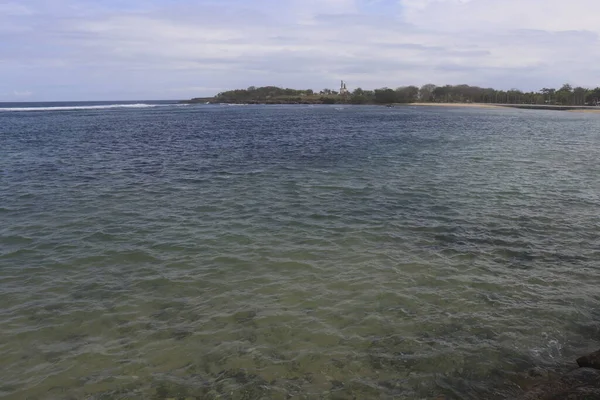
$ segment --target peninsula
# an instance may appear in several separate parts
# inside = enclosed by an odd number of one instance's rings
[[[570,110],[583,109],[600,110],[600,86],[593,89],[572,86],[565,83],[560,89],[544,88],[536,92],[525,92],[517,89],[503,90],[466,85],[467,84],[438,86],[431,84],[420,86],[405,86],[394,89],[386,87],[373,90],[364,90],[360,88],[350,91],[346,88],[346,84],[343,80],[339,90],[324,89],[317,92],[310,89],[300,90],[271,86],[232,90],[219,93],[213,97],[199,98],[183,101],[183,103],[224,104],[370,104],[389,105],[398,104],[431,105],[493,105],[540,109],[559,109]]]

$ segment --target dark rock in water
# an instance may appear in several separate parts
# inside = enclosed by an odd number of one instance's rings
[[[548,378],[549,374],[548,371],[540,367],[536,367],[529,369],[527,372],[528,376],[534,378]]]
[[[245,323],[250,322],[256,317],[257,313],[256,311],[252,310],[248,311],[244,311],[238,312],[232,316],[235,322],[242,324]]]
[[[559,379],[542,384],[531,390],[522,397],[521,400],[600,400],[600,370],[588,368],[580,368],[570,372]]]
[[[580,358],[576,360],[578,365],[583,368],[589,368],[600,369],[600,350],[598,351],[590,354],[586,356]]]

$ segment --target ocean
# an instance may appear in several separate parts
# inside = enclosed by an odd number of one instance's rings
[[[600,346],[600,115],[551,111],[432,107],[179,105],[172,102],[0,104],[0,398],[13,399],[513,399],[529,381],[527,370],[537,366],[553,371],[565,368],[577,357]]]

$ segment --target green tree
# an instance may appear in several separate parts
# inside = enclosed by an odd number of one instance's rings
[[[586,95],[586,104],[596,106],[600,105],[600,87],[588,91]]]
[[[199,98],[193,99],[204,102],[209,101],[227,103],[266,103],[270,104],[291,103],[335,103],[346,102],[354,104],[374,104],[407,103],[419,100],[426,101],[451,103],[458,102],[493,103],[529,104],[596,105],[600,105],[600,87],[589,89],[581,86],[573,87],[569,84],[564,84],[558,90],[553,88],[544,88],[537,92],[526,92],[516,89],[511,89],[507,91],[468,85],[464,84],[439,86],[430,84],[424,85],[419,89],[415,86],[400,87],[395,90],[385,87],[373,91],[357,88],[349,96],[336,96],[337,92],[327,88],[320,92],[321,96],[314,96],[312,89],[300,90],[271,86],[259,87],[251,86],[246,89],[238,89],[219,93],[212,99]]]
[[[568,105],[572,103],[572,90],[573,90],[571,85],[567,83],[562,86],[555,94],[556,98],[556,103],[564,105]]]
[[[434,101],[434,95],[433,93],[436,88],[436,85],[432,84],[424,84],[419,90],[419,100],[425,102],[429,102]]]
[[[540,92],[544,97],[544,102],[549,104],[553,104],[555,101],[555,94],[556,90],[551,88],[544,88],[540,90]]]
[[[331,97],[321,97],[321,99],[320,99],[323,104],[336,104],[336,99]]]
[[[411,103],[417,101],[419,92],[419,88],[415,86],[407,86],[405,87],[400,87],[395,90],[396,96],[395,102],[400,103]]]
[[[396,93],[393,89],[387,88],[382,88],[380,89],[376,89],[374,92],[374,99],[375,103],[382,104],[390,104],[396,102]]]
[[[586,97],[588,93],[588,89],[586,89],[582,87],[575,87],[573,90],[573,105],[583,106],[586,102]]]
[[[353,91],[349,101],[353,104],[365,104],[369,103],[369,99],[365,94],[365,92],[361,87],[357,88]]]

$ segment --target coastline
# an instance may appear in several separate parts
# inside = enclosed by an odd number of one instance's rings
[[[420,106],[441,107],[454,107],[477,108],[499,108],[503,107],[500,105],[481,103],[432,103],[418,102],[416,103],[408,103],[405,105],[413,106],[417,106],[422,107]],[[398,105],[404,105],[403,103]]]
[[[567,111],[577,109],[600,109],[600,87],[593,89],[578,87],[574,88],[566,83],[559,89],[551,89],[545,88],[538,91],[523,92],[517,89],[500,90],[463,84],[439,86],[431,84],[425,85],[420,88],[413,85],[394,88],[384,87],[372,90],[364,90],[359,87],[352,91],[348,90],[343,79],[339,90],[324,89],[320,91],[309,89],[296,89],[273,86],[251,86],[246,89],[237,89],[221,92],[211,97],[198,97],[180,102],[191,104],[199,103],[212,104],[337,104],[397,106],[405,105],[414,106],[477,108],[490,108],[506,107],[531,110],[544,110]]]
[[[399,103],[391,103],[383,104],[372,103],[354,104],[350,102],[345,102],[325,101],[321,98],[317,99],[314,98],[310,99],[306,98],[292,101],[291,100],[273,99],[257,101],[258,100],[240,101],[230,101],[224,102],[218,101],[214,98],[196,98],[189,100],[181,100],[180,104],[233,104],[256,105],[319,105],[323,104],[328,105],[373,105],[385,107],[405,107],[409,106],[420,107],[463,108],[477,108],[492,109],[509,108],[529,110],[563,111],[585,113],[600,113],[600,107],[596,106],[571,106],[555,105],[533,104],[506,104],[484,103],[449,103],[427,102]]]
[[[576,109],[568,110],[569,112],[580,113],[600,113],[600,108],[596,110],[594,109]]]
[[[563,111],[581,113],[600,113],[600,107],[584,106],[572,106],[550,105],[540,105],[518,104],[498,104],[476,103],[411,103],[406,105],[414,106],[449,107],[474,108],[511,108],[529,110]]]

